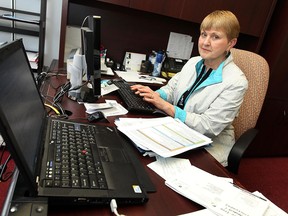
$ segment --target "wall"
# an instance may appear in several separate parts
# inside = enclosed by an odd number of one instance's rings
[[[46,27],[46,33],[45,50],[44,61],[44,65],[49,66],[52,60],[54,59],[58,59],[59,48],[60,34],[61,19],[62,7],[62,0],[48,0],[47,2],[47,6]]]

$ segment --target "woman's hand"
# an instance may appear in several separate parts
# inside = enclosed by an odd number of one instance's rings
[[[150,103],[151,103],[157,108],[163,111],[167,114],[173,117],[174,117],[175,113],[174,106],[161,98],[159,93],[152,90],[150,87],[137,84],[138,85],[135,85],[131,86],[131,90],[135,91],[135,94],[137,94],[144,98],[142,99],[144,100]]]
[[[137,94],[143,97],[143,98],[147,98],[151,97],[153,93],[156,93],[151,89],[149,88],[151,87],[141,85],[137,84],[139,85],[132,85],[131,88],[132,91],[135,91],[135,94]],[[159,95],[158,92],[157,94]]]

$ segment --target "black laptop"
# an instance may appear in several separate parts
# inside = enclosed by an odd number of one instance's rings
[[[144,178],[151,184],[130,146],[121,136],[114,127],[110,127],[88,124],[48,117],[34,79],[24,48],[22,40],[17,40],[0,48],[0,132],[17,166],[27,185],[32,196],[47,197],[50,203],[72,204],[108,204],[113,197],[118,203],[133,204],[141,204],[147,202],[148,198],[146,193],[147,187],[143,182]]]

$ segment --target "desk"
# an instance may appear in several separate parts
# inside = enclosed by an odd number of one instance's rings
[[[144,157],[135,149],[135,154],[140,160],[155,186],[157,190],[157,192],[149,194],[149,200],[145,205],[125,206],[118,206],[118,212],[127,215],[147,215],[151,216],[155,215],[176,215],[190,212],[202,209],[203,207],[191,201],[175,192],[166,186],[163,179],[157,174],[149,168],[146,165],[154,161],[154,158]],[[180,155],[178,157],[189,159],[192,164],[206,171],[219,176],[230,177],[228,172],[208,153],[203,149],[196,149],[198,150],[193,150]],[[55,215],[59,216],[64,215],[83,215],[90,216],[101,215],[112,215],[110,207],[106,206],[78,207],[58,207],[49,206],[49,215]],[[80,121],[87,122],[87,118],[84,105],[80,105],[76,102],[71,100],[65,96],[64,96],[61,104],[64,109],[68,110],[72,113],[69,117],[69,119]],[[65,75],[53,76],[44,84],[44,92],[47,92],[47,95],[52,96],[55,94],[55,88],[66,82],[66,76]],[[100,98],[98,102],[102,102],[106,99],[111,99],[116,100],[120,103],[122,103],[120,98],[118,98],[116,94],[111,93],[111,94]],[[108,122],[100,122],[96,124],[110,125],[108,126],[114,126],[114,120],[118,117],[108,117]],[[135,114],[128,113],[125,117],[155,117],[153,116]]]

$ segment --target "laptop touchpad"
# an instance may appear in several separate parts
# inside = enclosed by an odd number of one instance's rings
[[[126,158],[124,153],[123,152],[123,151],[116,149],[110,149],[103,147],[99,147],[99,155],[100,157],[102,162],[128,162],[127,158]]]

